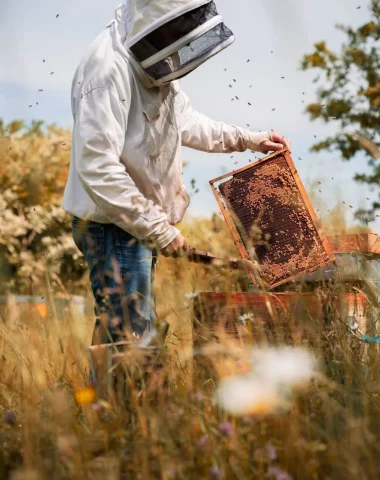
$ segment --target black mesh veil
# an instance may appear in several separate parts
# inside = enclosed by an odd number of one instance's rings
[[[130,48],[137,59],[141,62],[172,44],[181,38],[189,34],[195,29],[218,14],[216,8],[215,3],[212,1],[185,14],[165,24],[146,36]]]
[[[174,72],[178,72],[186,67],[191,63],[195,61],[199,61],[204,57],[208,56],[211,51],[232,37],[232,32],[223,24],[219,24],[211,30],[184,47],[174,54],[146,69],[146,72],[153,78],[158,80]]]
[[[166,77],[170,76],[169,81],[184,76],[195,68],[212,55],[226,46],[233,41],[233,33],[222,22],[216,9],[215,3],[211,1],[203,6],[196,8],[165,24],[146,36],[129,48],[140,63],[147,62],[151,57],[168,48],[185,37],[190,37],[189,42],[170,54],[166,58],[162,57],[152,64],[144,68],[147,74],[154,80],[158,82]],[[204,24],[205,31],[192,37],[191,33]],[[207,28],[207,22],[211,23],[214,18],[214,24]]]

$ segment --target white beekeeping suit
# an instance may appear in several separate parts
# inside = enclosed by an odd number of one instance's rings
[[[268,132],[254,132],[210,119],[193,109],[188,98],[181,90],[177,79],[187,74],[234,41],[233,33],[224,25],[222,17],[218,15],[213,1],[195,0],[128,0],[116,10],[116,17],[96,39],[82,60],[75,74],[72,89],[72,110],[74,120],[70,171],[63,202],[65,210],[84,220],[115,224],[139,239],[154,240],[159,248],[165,248],[180,232],[173,226],[181,220],[189,204],[189,197],[183,184],[182,173],[182,146],[209,152],[225,153],[249,149],[259,151],[262,143],[271,138]]]

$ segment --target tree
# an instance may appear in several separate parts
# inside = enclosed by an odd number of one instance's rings
[[[367,211],[361,210],[357,212],[357,217],[367,221],[374,219],[376,210],[380,209],[380,163],[379,159],[380,131],[380,0],[371,0],[369,8],[371,17],[370,21],[356,29],[341,25],[336,26],[346,35],[347,39],[341,48],[340,52],[336,53],[328,49],[326,42],[317,43],[313,52],[304,56],[302,60],[302,70],[308,70],[313,69],[318,71],[318,75],[313,81],[318,85],[317,102],[308,105],[306,110],[312,120],[321,119],[327,122],[338,122],[340,132],[313,145],[310,150],[317,152],[324,150],[333,151],[340,151],[343,160],[350,160],[360,152],[364,153],[371,170],[369,174],[356,174],[355,180],[375,188],[379,189],[379,200],[374,202],[371,209]]]

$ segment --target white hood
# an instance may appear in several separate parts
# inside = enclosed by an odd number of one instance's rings
[[[217,12],[213,0],[124,0],[122,7],[122,14],[127,33],[125,45],[134,55],[155,85],[159,86],[186,75],[217,53],[224,49],[234,41],[233,33],[223,24],[223,19]]]
[[[132,46],[142,38],[161,26],[191,10],[208,3],[211,0],[124,0],[123,5],[123,12],[127,33],[127,45]]]

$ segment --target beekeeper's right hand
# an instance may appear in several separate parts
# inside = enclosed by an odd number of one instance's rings
[[[286,138],[282,135],[275,131],[269,132],[270,139],[265,141],[260,144],[260,149],[262,153],[266,153],[278,151],[284,149],[282,148],[287,148],[291,154],[291,144],[290,140]]]
[[[184,237],[180,234],[171,242],[171,243],[161,250],[161,254],[167,257],[172,257],[176,258],[182,256],[187,250],[187,245]]]

